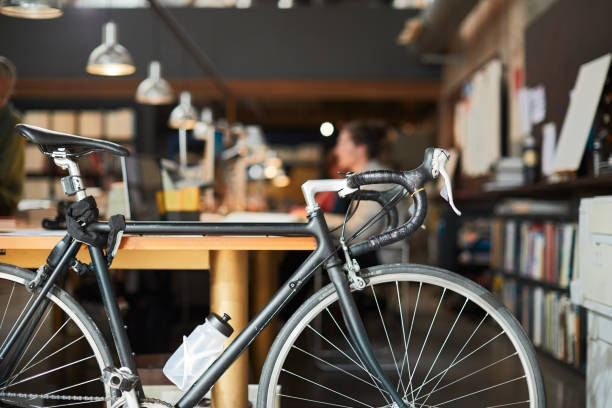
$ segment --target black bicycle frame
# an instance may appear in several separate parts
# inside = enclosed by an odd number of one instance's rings
[[[323,214],[318,210],[310,215],[308,223],[214,223],[192,222],[126,222],[125,234],[150,235],[277,236],[313,236],[317,241],[317,248],[277,291],[266,305],[232,342],[176,404],[177,408],[190,408],[197,404],[225,371],[254,340],[257,336],[279,312],[309,280],[319,266],[325,267],[338,292],[342,312],[351,338],[360,356],[368,368],[375,373],[383,387],[400,407],[406,406],[388,380],[374,357],[362,322],[349,289],[348,282],[333,244]],[[110,282],[106,260],[100,248],[89,247],[93,268],[99,285],[103,303],[108,315],[111,330],[121,365],[130,368],[133,373],[137,373],[133,355]],[[65,249],[57,266],[20,322],[0,350],[0,360],[4,358],[13,346],[19,346],[17,339],[23,334],[27,326],[35,324],[38,316],[36,309],[46,297],[47,293],[75,257],[80,243],[75,241]],[[97,222],[87,226],[89,231],[108,233],[110,229],[109,223]],[[140,386],[137,393],[142,393]],[[19,349],[13,351],[20,354]]]

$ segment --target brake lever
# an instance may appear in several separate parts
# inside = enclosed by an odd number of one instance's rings
[[[454,203],[450,178],[445,169],[445,165],[450,157],[450,155],[447,151],[443,149],[437,148],[434,152],[434,157],[432,169],[432,175],[436,178],[438,174],[442,175],[445,184],[440,193],[443,199],[447,201],[453,210],[459,217],[463,214],[458,210]]]
[[[449,204],[455,213],[459,216],[463,215],[460,210],[458,210],[454,203],[450,178],[443,167],[440,169],[440,173],[444,179],[445,185],[440,192],[440,194]]]

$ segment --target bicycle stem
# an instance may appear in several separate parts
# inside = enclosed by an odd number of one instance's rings
[[[380,382],[384,390],[389,393],[398,408],[408,408],[389,380],[385,375],[373,352],[362,320],[357,309],[355,302],[350,290],[346,276],[339,263],[326,266],[328,274],[337,291],[342,314],[349,333],[349,336],[356,347],[356,349],[366,367],[375,375]]]

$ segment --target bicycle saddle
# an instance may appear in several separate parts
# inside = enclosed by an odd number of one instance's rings
[[[104,140],[93,139],[64,133],[57,132],[34,126],[23,124],[18,124],[14,129],[32,143],[39,145],[40,150],[45,154],[49,155],[59,148],[65,148],[68,156],[79,157],[98,151],[102,151],[119,156],[128,156],[130,151],[116,143]]]

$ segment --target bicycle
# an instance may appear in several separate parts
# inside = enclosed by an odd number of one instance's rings
[[[257,407],[276,407],[279,399],[283,406],[454,407],[546,406],[543,382],[532,345],[514,316],[482,287],[459,275],[434,267],[406,264],[383,265],[361,270],[353,258],[410,236],[424,221],[428,206],[423,184],[442,175],[451,194],[450,183],[444,169],[449,154],[442,149],[426,149],[424,163],[414,170],[402,172],[374,171],[347,175],[344,179],[307,181],[302,187],[309,217],[306,223],[125,222],[115,216],[108,222],[98,222],[95,201],[86,195],[76,159],[96,151],[127,157],[128,151],[115,143],[65,134],[21,124],[16,129],[70,174],[61,180],[66,194],[77,196],[67,215],[68,231],[36,273],[0,263],[0,298],[6,305],[0,308],[0,399],[4,405],[54,407],[98,403],[114,408],[125,404],[128,408],[170,406],[163,402],[146,399],[139,382],[132,352],[111,286],[108,270],[121,233],[148,235],[240,235],[313,236],[318,246],[263,308],[175,405],[179,408],[194,407],[231,364],[296,293],[303,288],[318,267],[324,267],[331,282],[306,300],[283,326],[270,349],[260,377]],[[343,235],[336,247],[314,196],[320,191],[333,191],[353,199],[376,199],[383,207],[372,223],[386,214],[389,225],[383,232],[355,245]],[[84,308],[59,287],[68,270],[95,274],[113,338],[118,366],[100,331]],[[407,222],[398,227],[395,205],[406,194],[413,199],[414,211]],[[91,254],[91,264],[85,265],[74,257],[84,243]],[[397,185],[382,193],[360,189],[370,184],[393,184]]]

